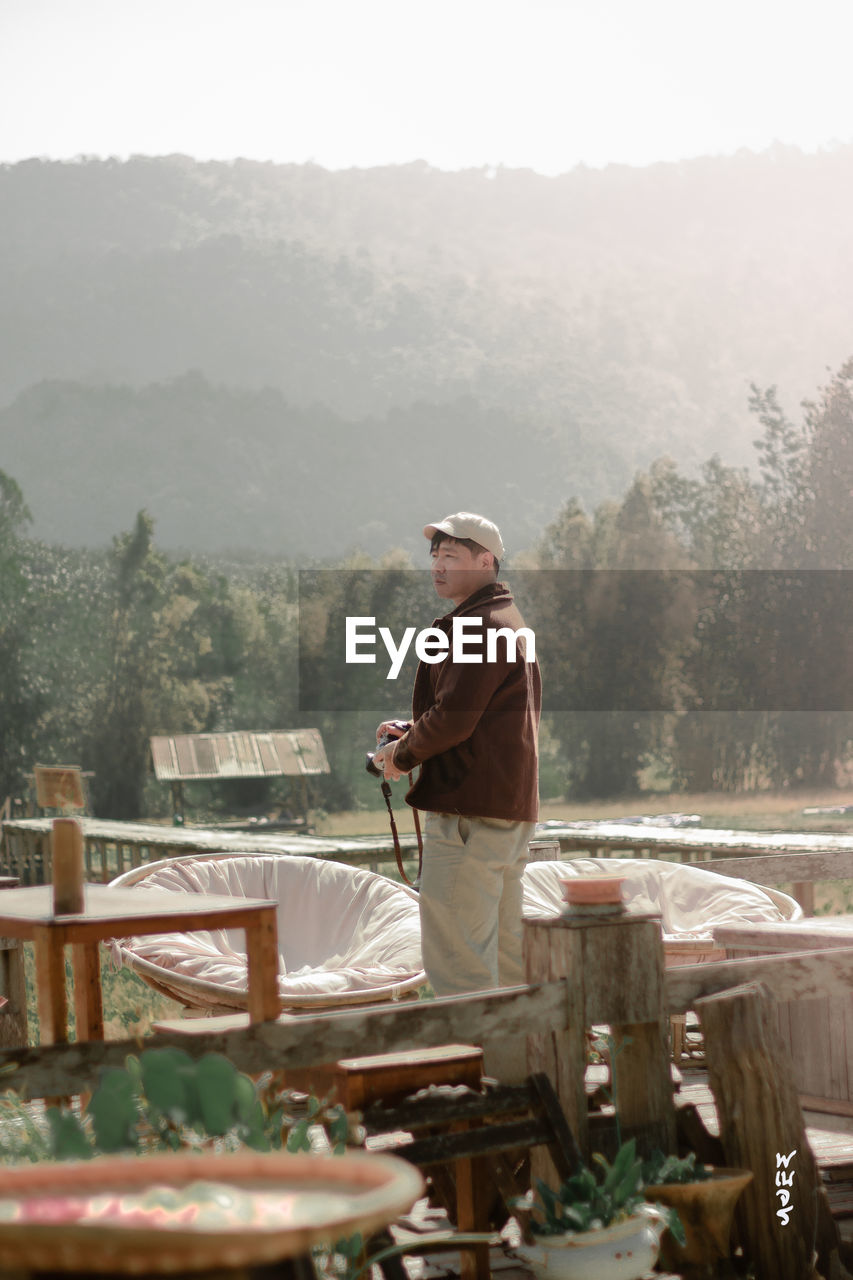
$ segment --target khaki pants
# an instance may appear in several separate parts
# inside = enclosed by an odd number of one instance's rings
[[[525,982],[521,950],[522,878],[529,839],[533,837],[535,823],[508,820],[428,813],[424,825],[424,849],[420,888],[420,910],[424,967],[436,995],[442,996],[517,984]]]

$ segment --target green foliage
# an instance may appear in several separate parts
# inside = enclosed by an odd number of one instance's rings
[[[220,1145],[232,1150],[243,1146],[262,1152],[285,1146],[290,1150],[312,1150],[312,1131],[322,1129],[333,1152],[340,1153],[346,1145],[348,1122],[343,1108],[309,1097],[307,1106],[294,1109],[291,1095],[277,1092],[271,1080],[259,1089],[224,1056],[210,1053],[195,1060],[179,1049],[151,1049],[127,1058],[125,1067],[106,1069],[82,1116],[55,1107],[47,1108],[43,1124],[37,1123],[15,1095],[6,1093],[0,1100],[0,1159],[79,1159],[106,1152],[199,1149]]]
[[[628,1218],[643,1201],[640,1159],[636,1155],[636,1141],[632,1139],[620,1147],[612,1165],[598,1152],[592,1157],[598,1167],[597,1172],[586,1167],[562,1183],[555,1192],[541,1178],[536,1181],[538,1201],[534,1201],[533,1208],[541,1213],[541,1220],[532,1219],[531,1230],[538,1235],[558,1235],[570,1231],[584,1232]]]
[[[38,624],[39,604],[25,568],[23,532],[31,518],[19,486],[15,480],[0,469],[0,727],[0,802],[21,788],[24,775],[33,753],[36,725],[45,705],[45,689],[32,654],[32,634]]]
[[[682,1158],[674,1155],[666,1155],[657,1148],[642,1165],[642,1181],[645,1186],[668,1184],[682,1185],[694,1182],[708,1180],[711,1176],[711,1171],[701,1162],[697,1163],[696,1154],[692,1151]]]
[[[554,1190],[541,1179],[536,1180],[537,1198],[522,1201],[522,1206],[538,1212],[539,1217],[531,1219],[530,1228],[535,1236],[558,1236],[570,1232],[584,1232],[604,1228],[629,1218],[645,1203],[644,1194],[643,1163],[636,1153],[636,1139],[631,1139],[620,1147],[611,1165],[601,1153],[594,1153],[592,1158],[597,1168],[584,1167]],[[683,1227],[677,1214],[667,1208],[660,1208],[668,1226],[679,1245],[685,1242]]]
[[[595,797],[628,796],[646,783],[650,769],[671,790],[701,791],[835,785],[853,759],[853,731],[847,710],[784,711],[790,689],[809,707],[834,707],[831,683],[848,656],[849,628],[839,624],[837,583],[807,570],[847,566],[853,554],[853,367],[844,364],[796,425],[787,419],[774,389],[752,391],[751,407],[763,433],[756,442],[760,476],[713,457],[689,477],[667,458],[636,477],[621,501],[608,500],[588,514],[575,497],[566,502],[564,472],[552,457],[547,474],[558,476],[562,507],[524,563],[549,571],[529,574],[519,590],[519,605],[537,634],[544,683],[543,790]],[[310,782],[309,805],[316,808],[382,807],[378,788],[363,770],[363,755],[381,715],[405,715],[409,674],[388,683],[377,665],[341,672],[342,622],[347,613],[380,617],[392,630],[430,615],[435,602],[403,551],[375,561],[362,552],[338,561],[347,573],[314,573],[320,589],[298,601],[294,567],[264,560],[177,561],[155,544],[153,519],[145,513],[103,553],[75,552],[27,540],[28,510],[18,483],[0,472],[0,796],[20,795],[34,762],[78,762],[94,774],[91,791],[97,816],[132,819],[169,809],[165,789],[147,778],[151,734],[295,727],[310,703],[335,709],[309,713],[326,741],[333,774]],[[232,790],[199,785],[198,807],[206,817],[225,810],[298,815],[303,797],[289,780],[259,780]],[[439,435],[432,437],[428,413],[415,406],[410,436],[451,445],[460,469],[469,465],[454,446],[479,440],[486,423],[448,409]],[[329,437],[319,458],[299,459],[294,484],[307,504],[300,527],[314,529],[312,477],[335,451]],[[797,577],[759,575],[746,590],[744,573],[790,568],[804,571]],[[422,500],[442,511],[451,499],[445,488]],[[174,390],[192,405],[199,386]],[[770,689],[770,703],[754,701],[757,685]],[[838,659],[815,662],[817,651]]]

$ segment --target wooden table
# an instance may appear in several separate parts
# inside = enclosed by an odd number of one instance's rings
[[[114,889],[106,886],[85,884],[85,914],[53,916],[52,885],[7,889],[0,894],[0,935],[34,943],[42,1044],[68,1041],[68,1018],[64,950],[66,943],[72,946],[77,1040],[103,1040],[103,1011],[98,943],[117,937],[228,928],[244,928],[247,943],[249,1016],[252,1021],[274,1020],[280,1012],[278,988],[277,904],[272,901],[203,894],[188,895],[159,889]]]

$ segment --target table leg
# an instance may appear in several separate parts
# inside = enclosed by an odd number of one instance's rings
[[[97,942],[73,944],[72,949],[72,960],[74,976],[74,992],[77,1041],[104,1040],[104,1027],[99,948]]]
[[[64,944],[61,935],[52,929],[42,929],[35,932],[34,937],[36,980],[41,1044],[64,1043],[68,1042],[68,1006],[65,975]]]
[[[275,1020],[280,1013],[281,1004],[278,992],[278,954],[276,908],[272,907],[258,913],[254,922],[245,929],[248,965],[248,998],[250,1021],[254,1022]]]

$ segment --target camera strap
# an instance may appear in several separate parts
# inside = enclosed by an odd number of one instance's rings
[[[399,873],[404,882],[408,885],[415,888],[419,885],[422,867],[423,851],[423,841],[418,810],[413,808],[414,822],[417,837],[418,857],[418,865],[417,876],[414,881],[410,880],[404,868],[398,832],[391,801],[392,791],[391,784],[383,778],[381,784],[381,789],[388,811],[394,847],[395,857]],[[412,773],[408,773],[409,785],[413,785]]]

